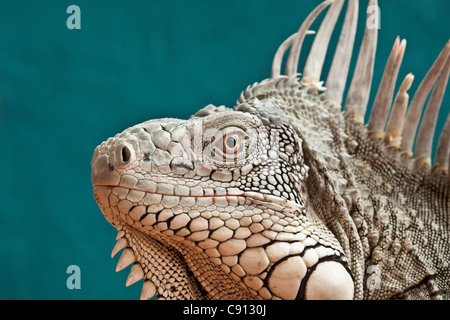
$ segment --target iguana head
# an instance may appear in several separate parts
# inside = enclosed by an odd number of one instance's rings
[[[450,43],[446,46],[419,89],[405,118],[405,113],[412,76],[406,77],[393,104],[389,122],[386,126],[398,72],[406,43],[396,40],[377,95],[367,130],[361,126],[370,91],[377,36],[377,31],[368,24],[345,104],[342,102],[355,34],[358,0],[349,0],[341,38],[324,88],[319,80],[328,42],[344,0],[322,2],[307,18],[298,31],[282,44],[275,55],[271,78],[247,88],[241,95],[234,108],[207,106],[187,120],[173,119],[152,120],[136,125],[109,139],[96,148],[91,165],[95,199],[107,220],[119,231],[113,255],[124,248],[117,267],[118,271],[133,263],[126,285],[145,279],[141,298],[147,299],[155,295],[167,299],[347,299],[363,297],[364,266],[378,240],[378,230],[371,230],[365,219],[373,225],[383,223],[386,217],[374,217],[374,209],[366,187],[358,182],[354,175],[368,176],[369,185],[382,184],[381,178],[372,176],[370,162],[382,167],[380,155],[388,146],[409,156],[425,96],[440,73],[448,74],[450,70]],[[297,74],[297,64],[303,39],[316,16],[333,2],[317,34],[302,75]],[[432,125],[420,129],[417,149],[424,153],[421,157],[429,158],[429,134],[436,126]],[[448,166],[448,139],[445,135],[436,160],[445,170]],[[280,75],[281,59],[290,47],[290,52],[286,64],[286,75]],[[367,158],[352,160],[352,153],[357,151]],[[442,89],[445,77],[440,77],[436,88]],[[370,0],[369,7],[376,6],[376,0]],[[361,140],[365,145],[358,149]]]
[[[257,94],[237,105],[235,110],[209,105],[188,120],[170,119],[151,120],[130,128],[103,143],[96,149],[92,163],[92,179],[95,197],[107,220],[118,229],[123,231],[131,254],[143,277],[153,282],[158,293],[164,296],[166,281],[152,281],[153,276],[170,274],[169,270],[178,264],[187,277],[194,277],[188,286],[198,286],[195,290],[187,291],[183,298],[199,298],[198,292],[208,298],[353,298],[353,284],[343,251],[331,233],[324,233],[310,222],[308,216],[314,214],[308,203],[308,198],[315,190],[307,190],[306,183],[308,168],[303,153],[302,140],[270,97],[269,90],[275,83],[270,81],[253,88],[254,92],[264,90],[266,94]],[[179,253],[181,258],[168,256],[166,261],[156,261],[155,268],[163,268],[158,272],[150,270],[149,259],[135,242],[141,241],[140,247],[152,246],[144,239],[151,239]],[[219,283],[210,284],[211,280],[203,276],[209,272],[211,277],[222,279]],[[297,89],[298,94],[309,100],[308,94]],[[179,291],[175,280],[174,287]]]

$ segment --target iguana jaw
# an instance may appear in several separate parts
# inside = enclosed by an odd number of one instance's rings
[[[186,299],[208,298],[215,295],[209,293],[212,284],[202,278],[189,255],[196,255],[203,265],[208,265],[217,278],[222,277],[221,283],[214,284],[218,289],[225,280],[229,289],[234,286],[232,293],[224,297],[228,299],[259,299],[263,298],[304,299],[344,299],[353,297],[353,283],[342,254],[337,250],[321,246],[318,240],[304,224],[297,227],[284,228],[290,232],[273,232],[282,225],[274,226],[274,215],[281,216],[281,211],[286,216],[278,221],[297,219],[300,212],[295,210],[293,205],[279,199],[278,204],[272,201],[277,197],[268,197],[255,193],[244,193],[240,196],[228,195],[209,197],[180,197],[179,203],[200,203],[196,210],[180,211],[179,204],[170,210],[178,215],[170,214],[167,209],[160,209],[166,195],[147,192],[140,201],[131,203],[129,199],[136,201],[132,192],[140,190],[109,186],[94,186],[95,197],[107,220],[122,232],[113,253],[125,248],[117,267],[118,271],[134,262],[127,284],[129,285],[143,278],[146,280],[141,298],[149,298],[150,293],[157,293],[160,297],[173,298],[167,284],[155,279],[155,271],[150,272],[149,260],[158,261],[164,268],[174,264],[173,260],[184,266],[175,270],[184,281],[173,286],[192,288],[183,292]],[[221,206],[225,210],[208,213],[205,206],[209,203]],[[244,209],[252,206],[270,211],[272,215],[266,214],[256,215],[262,209],[250,211]],[[158,258],[150,257],[149,252],[155,251],[155,243],[165,243],[159,246]],[[155,198],[162,201],[156,205],[142,202]],[[232,203],[235,208],[239,207],[240,211],[231,211],[230,206],[224,206],[224,202]],[[171,252],[165,255],[160,251],[163,247]],[[225,226],[235,229],[233,237],[229,231]],[[161,270],[160,278],[170,271]],[[149,255],[143,256],[142,246]]]
[[[198,246],[194,239],[186,240],[186,236],[178,236],[168,227],[177,228],[179,232],[186,233],[187,228],[179,229],[188,223],[188,215],[184,214],[177,223],[173,216],[172,219],[163,216],[169,211],[165,209],[152,213],[147,213],[145,219],[137,219],[130,209],[126,210],[123,205],[124,201],[115,201],[117,193],[124,194],[125,190],[132,191],[121,187],[101,186],[94,186],[94,196],[105,217],[120,232],[115,240],[118,240],[112,252],[112,257],[120,250],[125,249],[117,264],[116,272],[121,270],[133,263],[126,285],[130,285],[145,278],[141,299],[149,299],[156,293],[159,299],[210,299],[214,297],[224,299],[259,299],[222,270],[213,259],[205,253],[206,244]],[[197,237],[206,231],[199,225],[194,226],[200,219],[195,219],[189,222],[193,231],[191,235]],[[149,192],[148,195],[157,196],[161,199],[165,196]],[[147,210],[152,211],[152,205],[146,205]],[[197,217],[199,212],[190,214]],[[222,288],[225,283],[227,291]],[[178,207],[172,210],[177,212]],[[154,225],[148,222],[155,221]],[[138,207],[139,203],[133,203]]]

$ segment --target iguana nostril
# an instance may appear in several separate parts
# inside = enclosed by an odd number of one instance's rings
[[[117,144],[111,147],[112,151],[109,151],[109,155],[111,160],[111,164],[115,164],[115,168],[122,169],[127,167],[134,163],[136,157],[135,152],[136,152],[133,146],[126,142],[122,141]]]
[[[123,146],[121,152],[121,156],[123,164],[124,163],[128,163],[131,157],[131,151],[127,146]]]

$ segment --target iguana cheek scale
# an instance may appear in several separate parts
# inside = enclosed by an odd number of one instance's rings
[[[420,86],[406,114],[412,75],[407,75],[395,98],[394,89],[406,43],[397,38],[388,60],[367,127],[362,124],[370,90],[378,30],[367,28],[345,103],[342,102],[354,39],[358,1],[349,1],[339,44],[326,82],[320,81],[321,69],[331,33],[345,1],[324,1],[308,17],[297,33],[288,38],[277,51],[272,68],[272,77],[246,88],[233,109],[209,105],[187,120],[169,119],[152,120],[136,125],[109,139],[96,148],[91,165],[95,199],[108,222],[119,230],[112,256],[124,249],[116,267],[118,272],[133,263],[126,285],[145,279],[141,298],[148,299],[155,295],[162,299],[340,299],[383,298],[449,298],[449,187],[448,168],[450,125],[448,119],[436,155],[435,167],[431,168],[430,146],[450,67],[450,44],[446,45]],[[302,75],[296,72],[302,42],[315,18],[331,5],[317,34]],[[420,128],[416,120],[433,86],[431,97]],[[290,53],[286,63],[286,75],[281,75],[281,60],[290,47]],[[419,128],[414,160],[413,153],[411,135]]]

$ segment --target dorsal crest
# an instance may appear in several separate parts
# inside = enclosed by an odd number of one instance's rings
[[[359,0],[347,0],[345,16],[336,50],[326,79],[321,79],[325,58],[334,28],[344,6],[346,0],[329,0],[321,3],[305,20],[297,32],[286,39],[277,50],[272,64],[271,78],[247,88],[241,95],[237,105],[241,105],[255,97],[263,98],[276,95],[275,91],[288,93],[294,88],[299,91],[316,93],[328,105],[342,110],[347,122],[360,123],[367,132],[367,137],[383,141],[386,147],[396,150],[403,157],[412,159],[426,170],[448,174],[449,170],[450,138],[450,116],[448,116],[438,144],[436,154],[432,155],[433,138],[436,134],[437,120],[445,92],[450,71],[450,41],[448,41],[411,98],[408,93],[414,78],[411,72],[402,79],[398,79],[399,73],[406,48],[406,40],[397,37],[385,66],[383,76],[376,89],[372,82],[375,64],[375,59],[378,37],[379,10],[377,0],[370,0],[368,5],[364,36],[357,57],[355,54],[354,45],[358,18]],[[328,10],[317,32],[302,73],[298,73],[298,62],[305,35],[315,33],[309,29],[317,17],[328,8]],[[371,91],[376,93],[368,122],[364,123]],[[357,58],[352,79],[347,79],[353,54]],[[289,50],[284,75],[281,69],[283,58]],[[397,82],[401,84],[397,92],[395,90]]]

